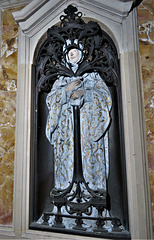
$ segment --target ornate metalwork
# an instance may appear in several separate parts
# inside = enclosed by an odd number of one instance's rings
[[[54,26],[47,30],[47,38],[40,50],[37,61],[37,76],[38,82],[37,86],[39,91],[44,92],[49,92],[51,89],[54,82],[58,76],[78,76],[82,77],[84,73],[97,71],[105,81],[107,85],[118,85],[119,74],[117,53],[114,45],[112,41],[106,33],[102,31],[98,23],[91,21],[85,23],[82,18],[82,13],[78,11],[76,7],[70,5],[64,11],[65,15],[60,16],[61,23],[60,26]],[[96,227],[92,230],[97,233],[108,232],[104,227],[106,221],[112,222],[113,227],[113,231],[123,231],[120,227],[121,223],[119,219],[112,217],[104,217],[102,214],[105,209],[109,209],[109,199],[108,192],[102,189],[98,190],[94,190],[89,187],[88,182],[86,182],[83,175],[80,140],[80,114],[78,106],[74,106],[73,112],[75,121],[74,124],[74,170],[73,177],[67,189],[52,189],[50,194],[53,205],[57,207],[57,213],[49,212],[44,213],[43,220],[43,224],[47,224],[50,216],[55,216],[55,224],[51,227],[56,228],[65,228],[63,222],[63,218],[74,218],[76,224],[73,229],[77,230],[86,231],[86,227],[83,227],[84,219],[88,219],[96,221]],[[79,48],[82,52],[83,58],[80,60],[78,70],[74,73],[71,69],[66,66],[66,53],[72,48]],[[97,209],[97,217],[92,215],[92,210],[93,208]],[[61,212],[61,207],[65,207],[67,214]],[[67,44],[68,38],[71,42]],[[82,50],[80,47],[80,43],[82,43]]]
[[[103,31],[101,29],[97,22],[90,21],[86,24],[83,20],[81,11],[77,13],[77,8],[70,5],[64,11],[67,15],[63,15],[60,17],[61,21],[61,26],[54,26],[49,29],[47,33],[48,38],[43,45],[40,51],[38,58],[37,75],[38,73],[37,79],[39,79],[38,86],[41,91],[49,92],[55,79],[56,79],[58,75],[73,77],[71,76],[81,76],[85,73],[95,71],[99,72],[102,77],[106,82],[108,84],[118,84],[118,74],[117,52],[114,45],[112,41],[107,34]],[[84,57],[79,63],[79,68],[75,74],[71,69],[67,68],[65,64],[66,60],[66,53],[69,49],[73,48],[80,48],[79,45],[81,41],[83,46],[82,53]],[[71,44],[67,45],[67,41],[69,39],[71,40]],[[73,43],[75,39],[79,39],[77,43]],[[65,51],[63,48],[64,44],[66,47]]]

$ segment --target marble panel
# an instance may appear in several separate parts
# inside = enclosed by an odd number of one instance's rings
[[[1,45],[0,68],[0,224],[4,224],[8,225],[12,224],[13,204],[13,193],[14,171],[14,163],[15,141],[15,132],[16,110],[16,101],[17,79],[17,62],[18,40],[18,27],[14,20],[12,12],[22,8],[17,8],[7,9],[2,12],[2,38]]]
[[[153,228],[154,226],[154,119],[154,85],[153,87],[154,81],[154,27],[154,7],[153,0],[143,0],[142,4],[138,7],[138,18],[139,30],[140,52],[141,66],[143,83],[144,105],[145,114],[147,142],[148,158],[149,174],[150,178],[151,200],[152,204],[153,224]]]

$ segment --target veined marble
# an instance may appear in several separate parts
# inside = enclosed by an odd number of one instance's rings
[[[140,52],[141,66],[143,83],[144,101],[145,116],[146,126],[147,146],[148,154],[148,161],[150,181],[151,195],[152,208],[153,218],[153,227],[154,225],[154,123],[153,119],[154,115],[154,89],[152,85],[153,85],[154,75],[154,40],[154,9],[153,0],[143,0],[142,4],[138,7],[138,18],[139,30]]]
[[[13,193],[14,171],[14,162],[15,140],[15,131],[16,109],[16,101],[17,79],[17,62],[18,40],[18,27],[13,18],[12,12],[21,8],[15,8],[13,9],[8,9],[2,12],[2,39],[1,46],[0,69],[0,224],[7,224],[7,225],[12,223],[13,201]]]

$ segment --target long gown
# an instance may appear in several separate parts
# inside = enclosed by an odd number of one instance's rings
[[[46,128],[46,135],[49,141],[54,147],[54,168],[55,188],[64,189],[68,187],[73,177],[74,146],[73,139],[73,105],[78,105],[80,108],[80,118],[81,140],[82,163],[83,167],[83,174],[86,182],[89,182],[89,187],[96,190],[98,189],[102,189],[106,190],[106,180],[108,177],[109,170],[108,135],[108,129],[110,122],[110,112],[112,104],[110,92],[108,88],[100,76],[96,71],[88,74],[84,74],[82,78],[83,80],[80,85],[74,90],[66,93],[65,86],[78,77],[59,77],[54,83],[50,93],[48,95],[46,101],[49,111]],[[84,95],[78,99],[75,100],[69,99],[72,92],[79,89],[84,89]]]

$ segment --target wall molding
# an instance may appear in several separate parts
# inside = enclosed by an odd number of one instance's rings
[[[4,10],[8,8],[12,8],[28,4],[33,0],[1,0],[0,3],[0,9]]]
[[[103,0],[105,1],[98,0],[92,1],[86,0],[82,0],[70,1],[66,0],[60,1],[62,0],[57,0],[56,3],[54,1],[44,0],[36,0],[34,1],[33,1],[20,11],[16,12],[14,12],[14,16],[16,20],[19,24],[23,32],[31,37],[32,31],[34,35],[34,31],[31,29],[35,27],[35,31],[39,30],[39,27],[43,19],[43,24],[46,18],[48,23],[52,17],[52,12],[54,15],[54,12],[59,10],[61,6],[69,5],[68,4],[68,2],[73,5],[74,4],[78,6],[78,10],[80,7],[85,6],[86,8],[90,8],[92,13],[97,13],[99,15],[104,15],[105,17],[120,23],[127,17],[133,3],[133,0],[129,0],[125,2],[118,0],[114,0],[114,5],[112,0]],[[37,15],[39,11],[39,17],[38,19]],[[59,12],[58,17],[60,13],[61,12]],[[40,7],[43,6],[42,8]],[[103,10],[103,14],[102,13]]]
[[[27,4],[31,2],[29,1],[33,1],[31,0],[1,0],[0,3],[0,27],[2,27],[2,14],[3,10],[5,10],[11,8],[19,7]],[[0,239],[6,238],[10,237],[8,238],[16,238],[17,235],[18,237],[18,235],[14,228],[14,219],[12,225],[0,225]],[[2,32],[0,28],[0,44],[1,46],[2,39]],[[0,48],[0,58],[1,56],[1,47]]]

